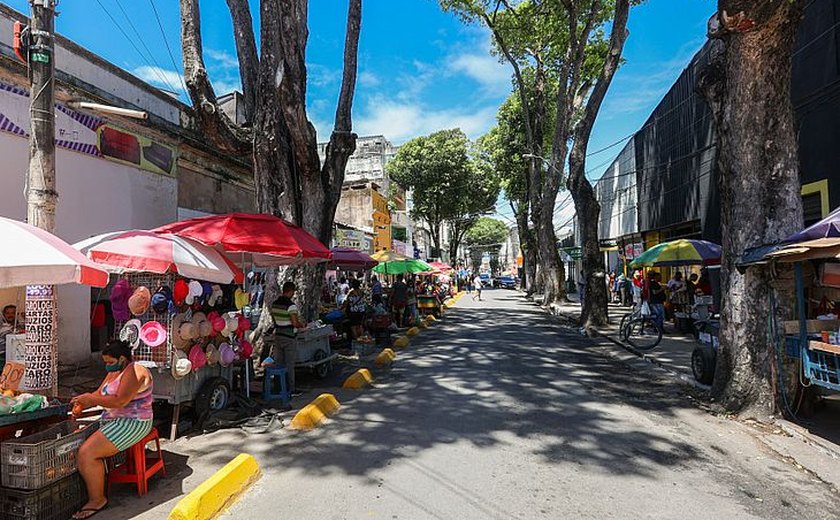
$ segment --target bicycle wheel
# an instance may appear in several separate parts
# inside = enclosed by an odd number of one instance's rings
[[[622,341],[626,341],[627,339],[626,329],[627,325],[633,318],[633,313],[626,313],[621,319],[619,326],[619,336]]]
[[[662,339],[662,330],[651,317],[640,317],[632,320],[628,323],[625,330],[626,340],[630,345],[639,350],[644,351],[650,350],[656,347]]]

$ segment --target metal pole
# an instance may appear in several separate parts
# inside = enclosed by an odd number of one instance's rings
[[[55,0],[30,0],[32,11],[30,26],[31,42],[27,56],[31,83],[30,98],[30,156],[26,190],[28,223],[51,233],[55,233],[55,215],[58,196],[56,189],[55,167],[54,58],[54,34]],[[41,314],[42,320],[27,320],[27,339],[25,347],[26,370],[24,381],[33,391],[50,391],[54,398],[58,393],[56,324],[57,326],[55,287],[27,287],[27,316]]]

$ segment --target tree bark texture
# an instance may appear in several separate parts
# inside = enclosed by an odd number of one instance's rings
[[[349,0],[342,80],[333,131],[328,142],[324,164],[319,159],[316,132],[306,113],[306,45],[308,38],[308,0],[261,0],[260,5],[260,52],[258,58],[248,2],[241,0],[226,0],[235,26],[234,32],[246,106],[253,102],[253,123],[251,131],[237,127],[218,108],[215,95],[203,61],[198,0],[181,0],[182,42],[187,89],[192,101],[197,122],[206,135],[223,151],[236,154],[252,153],[256,191],[256,205],[259,211],[276,215],[302,227],[326,244],[330,243],[335,212],[341,192],[347,161],[355,150],[356,136],[352,131],[352,104],[355,90],[358,48],[361,20],[361,0]],[[315,315],[323,282],[323,266],[305,266],[288,273],[297,279],[300,286],[298,296],[304,317],[311,318]]]
[[[772,277],[768,267],[752,267],[740,273],[735,264],[746,249],[775,242],[800,229],[803,222],[796,131],[790,95],[792,48],[801,17],[802,2],[785,0],[720,0],[718,6],[722,27],[712,35],[722,40],[714,59],[701,78],[699,87],[712,108],[717,129],[718,145],[718,163],[721,184],[723,253],[721,290],[723,295],[720,339],[713,395],[726,409],[761,419],[774,412],[775,366],[775,342],[768,332],[768,311],[771,307]]]
[[[581,325],[586,328],[606,325],[607,321],[608,290],[606,280],[606,270],[603,257],[600,251],[599,234],[600,207],[593,187],[585,175],[586,167],[586,152],[593,125],[607,91],[618,68],[627,36],[626,28],[629,15],[630,0],[617,0],[608,52],[597,80],[586,102],[582,115],[573,132],[573,145],[569,158],[569,178],[567,183],[575,205],[581,235],[582,253],[582,266],[586,281],[584,303],[581,314]]]

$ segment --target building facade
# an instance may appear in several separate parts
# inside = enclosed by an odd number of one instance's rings
[[[609,269],[618,268],[645,250],[661,242],[683,238],[697,238],[721,243],[721,207],[715,130],[710,110],[697,88],[698,77],[709,61],[710,49],[717,43],[709,41],[701,48],[648,118],[597,182],[596,191],[601,208],[600,237]],[[809,4],[798,35],[793,57],[792,99],[799,128],[800,170],[806,225],[816,222],[840,204],[840,176],[835,167],[840,158],[840,47],[837,28],[840,24],[840,7],[831,0],[816,0]]]
[[[71,243],[108,231],[153,228],[176,220],[186,215],[254,210],[253,177],[247,160],[227,157],[208,145],[194,129],[190,107],[58,34],[55,38],[56,94],[56,175],[59,197],[56,219],[56,234]],[[18,220],[26,220],[26,202],[24,194],[29,152],[29,82],[25,64],[18,61],[11,46],[13,22],[29,22],[25,16],[0,3],[0,156],[4,161],[0,173],[4,189],[0,191],[0,215]],[[92,301],[108,299],[105,291],[67,285],[58,288],[58,318],[59,364],[67,365],[88,363],[91,357],[90,308]],[[137,120],[69,108],[74,99],[146,111],[149,119]],[[0,303],[22,303],[22,291],[2,291]]]

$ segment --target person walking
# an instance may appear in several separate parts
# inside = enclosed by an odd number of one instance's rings
[[[476,299],[481,302],[482,282],[480,276],[476,274],[472,281],[474,287],[473,298],[474,302]]]
[[[391,288],[391,301],[392,311],[398,328],[402,328],[404,323],[404,312],[408,302],[408,287],[404,280],[403,274],[398,274]]]

